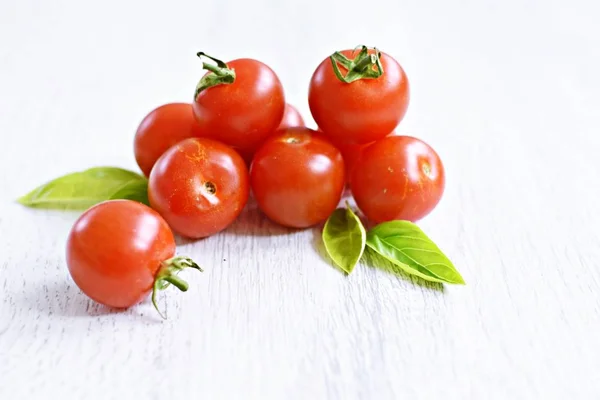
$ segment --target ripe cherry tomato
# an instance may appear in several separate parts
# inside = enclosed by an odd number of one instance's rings
[[[346,168],[346,177],[349,184],[351,174],[362,151],[371,144],[374,142],[364,144],[349,144],[345,143],[336,145],[341,152],[343,157]],[[395,136],[397,135],[396,131],[387,136]]]
[[[290,104],[286,104],[283,118],[277,129],[279,130],[288,128],[293,127],[301,127],[305,126],[304,120],[299,112],[295,107]]]
[[[259,207],[271,220],[288,227],[301,228],[312,226],[326,219],[336,208],[341,198],[345,182],[343,158],[338,149],[311,129],[303,127],[286,129],[269,138],[256,153],[250,171],[250,179],[253,193]]]
[[[151,206],[160,213],[174,231],[184,236],[192,238],[200,238],[212,235],[226,228],[236,219],[243,209],[249,196],[248,170],[244,161],[232,148],[220,142],[205,138],[190,138],[178,143],[165,152],[158,160],[150,175],[148,193]]]
[[[391,136],[375,142],[363,150],[351,175],[350,188],[358,206],[369,219],[377,223],[392,220],[407,220],[415,222],[429,214],[439,202],[444,191],[445,183],[444,167],[437,153],[426,143],[418,139],[407,136]]]
[[[204,68],[209,71],[199,82],[194,96],[193,111],[204,136],[221,141],[237,149],[247,160],[253,153],[267,137],[278,127],[284,114],[285,102],[283,87],[279,79],[272,69],[263,63],[253,59],[239,59],[231,61],[226,64],[203,53],[197,53],[200,57],[204,56],[214,61],[216,65],[203,63]]]
[[[201,132],[200,128],[195,119],[192,109],[192,105],[188,103],[169,103],[161,106],[153,110],[143,119],[136,132],[134,142],[134,151],[136,160],[143,173],[148,177],[156,160],[170,147],[180,141],[190,137],[200,136]]]
[[[143,300],[154,289],[153,293],[166,287],[168,283],[172,283],[184,292],[188,285],[175,274],[185,267],[201,268],[187,257],[174,257],[176,246],[173,234],[165,221],[157,212],[142,204],[131,200],[110,200],[93,206],[80,216],[70,231],[67,242],[66,258],[69,271],[74,281],[83,293],[98,303],[117,308],[127,308]],[[153,294],[153,301],[156,307],[156,300]]]
[[[372,143],[368,143],[366,144],[335,144],[342,154],[344,161],[346,172],[346,179],[349,184],[351,173],[362,151]]]
[[[409,103],[409,83],[404,71],[397,61],[387,54],[364,47],[359,53],[349,50],[335,53],[319,65],[312,77],[309,89],[309,104],[312,115],[320,129],[336,143],[366,144],[383,138],[392,132],[404,117]]]

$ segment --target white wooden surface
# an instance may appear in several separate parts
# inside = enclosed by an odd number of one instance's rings
[[[280,0],[148,1],[2,0],[0,10],[0,399],[147,399],[178,398],[227,399],[600,399],[600,297],[599,132],[600,54],[599,3],[595,1],[506,1],[380,0],[376,2],[316,0],[286,3]],[[171,291],[165,299],[169,320],[162,323],[147,303],[123,313],[112,313],[86,299],[71,282],[64,261],[64,241],[76,214],[28,210],[14,204],[14,199],[40,183],[64,173],[99,164],[135,168],[131,139],[138,123],[148,110],[164,102],[189,100],[201,68],[194,52],[202,50],[225,59],[250,56],[266,61],[280,74],[288,97],[310,121],[306,97],[309,78],[319,61],[334,50],[361,44],[375,45],[396,56],[408,73],[412,86],[412,101],[400,131],[422,137],[440,151],[447,167],[448,187],[441,205],[421,225],[452,258],[468,283],[466,287],[435,287],[362,265],[347,279],[321,257],[317,229],[292,234],[266,221],[253,209],[224,234],[179,247],[205,265],[205,274],[186,273],[192,287],[185,296]]]

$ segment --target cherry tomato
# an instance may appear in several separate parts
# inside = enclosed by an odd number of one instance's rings
[[[187,257],[174,257],[176,248],[174,237],[166,222],[157,212],[142,204],[131,200],[110,200],[98,204],[90,208],[79,217],[70,231],[67,242],[66,258],[69,271],[74,281],[83,293],[98,303],[117,308],[127,308],[145,299],[150,292],[166,288],[167,281],[184,291],[188,285],[175,274],[185,267],[201,268]],[[156,306],[154,295],[153,300]]]
[[[136,160],[138,165],[144,174],[148,177],[156,160],[171,146],[184,139],[201,135],[201,130],[195,119],[192,109],[192,105],[188,103],[169,103],[161,106],[153,110],[143,119],[136,132],[134,142],[134,151]]]
[[[392,220],[407,220],[415,222],[429,214],[439,202],[444,191],[445,183],[444,167],[437,153],[426,143],[418,139],[407,136],[391,136],[375,142],[363,150],[351,174],[350,185],[351,191],[359,208],[369,219],[377,223]]]
[[[364,144],[346,144],[348,143],[336,144],[336,146],[341,152],[343,157],[346,168],[346,177],[349,184],[351,174],[354,167],[363,150],[368,146],[374,142]],[[395,136],[397,135],[396,131],[387,136]]]
[[[216,65],[203,63],[204,68],[210,70],[200,81],[197,87],[193,104],[193,110],[204,136],[221,141],[237,149],[247,160],[253,153],[268,136],[278,127],[284,114],[285,100],[283,88],[279,79],[272,69],[263,63],[253,59],[237,59],[226,63],[199,52],[200,57],[204,56],[214,61]]]
[[[279,125],[277,129],[280,130],[292,127],[301,127],[305,126],[304,120],[299,112],[295,107],[290,104],[286,104],[283,118]]]
[[[320,129],[336,143],[364,144],[381,139],[390,134],[404,118],[409,102],[409,83],[404,71],[395,59],[385,53],[364,47],[361,51],[346,50],[335,53],[319,65],[312,76],[309,89],[309,104],[312,115]]]
[[[341,152],[343,157],[346,170],[346,178],[347,182],[349,182],[352,171],[363,149],[370,145],[371,143],[366,144],[336,144],[336,146]]]
[[[286,129],[269,138],[256,153],[250,171],[251,188],[258,205],[268,218],[282,225],[297,228],[309,227],[327,219],[336,208],[341,198],[345,183],[344,164],[341,153],[334,145],[318,135],[316,131],[303,127]]]
[[[205,138],[190,138],[178,143],[165,152],[158,160],[150,175],[148,193],[151,206],[160,213],[174,231],[184,236],[192,238],[200,238],[212,235],[226,228],[236,219],[243,209],[249,196],[248,170],[244,161],[232,148],[220,142]]]

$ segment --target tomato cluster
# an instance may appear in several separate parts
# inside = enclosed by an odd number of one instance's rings
[[[298,110],[286,102],[282,84],[275,72],[261,61],[245,58],[225,62],[198,52],[206,71],[197,84],[191,103],[169,103],[154,109],[142,121],[135,134],[134,151],[137,164],[148,179],[147,190],[148,206],[129,200],[111,200],[95,205],[82,215],[72,229],[67,246],[67,260],[72,277],[83,291],[98,302],[116,307],[129,307],[150,293],[172,284],[185,291],[188,287],[176,274],[184,267],[200,268],[190,259],[175,256],[174,232],[182,236],[195,239],[211,236],[227,228],[241,213],[252,194],[262,212],[275,223],[294,228],[307,228],[323,222],[337,209],[347,185],[363,215],[377,223],[394,220],[417,221],[430,213],[439,202],[444,190],[444,168],[437,153],[426,143],[414,137],[398,135],[397,128],[405,115],[409,104],[409,83],[405,71],[393,57],[376,49],[364,47],[335,52],[316,68],[310,81],[308,96],[309,107],[317,128],[308,128]]]
[[[322,222],[333,212],[342,197],[345,181],[362,212],[374,222],[402,219],[416,221],[427,215],[438,204],[444,189],[444,170],[438,154],[428,145],[417,138],[398,135],[395,131],[405,115],[409,104],[409,83],[405,71],[392,56],[364,46],[359,49],[336,52],[322,62],[315,70],[310,81],[308,97],[310,110],[318,129],[305,128],[304,119],[292,105],[286,104],[282,84],[273,70],[261,61],[240,58],[226,63],[200,52],[206,72],[197,85],[192,104],[167,104],[153,111],[144,119],[136,134],[135,151],[140,168],[150,177],[149,195],[151,204],[178,234],[194,238],[209,236],[227,227],[239,214],[251,191],[264,214],[277,223],[294,228],[305,228]],[[249,171],[236,155],[225,147],[236,150],[249,167]]]

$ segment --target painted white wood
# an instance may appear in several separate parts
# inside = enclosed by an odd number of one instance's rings
[[[595,1],[505,1],[381,0],[373,2],[308,0],[303,2],[268,0],[87,2],[70,0],[10,0],[0,4],[0,399],[127,399],[195,398],[212,399],[596,399],[600,397],[600,287],[599,182],[600,4]],[[77,214],[28,210],[14,204],[14,199],[47,179],[98,164],[136,168],[132,153],[132,134],[145,112],[167,101],[189,101],[202,68],[193,54],[199,49],[223,58],[256,57],[270,64],[283,80],[288,98],[310,120],[306,96],[309,79],[317,63],[334,50],[363,43],[377,46],[395,56],[407,70],[412,87],[412,103],[399,131],[424,138],[439,151],[447,167],[448,183],[442,204],[420,224],[451,258],[469,283],[464,287],[438,287],[362,265],[347,279],[323,259],[317,229],[291,233],[272,224],[252,208],[225,233],[201,241],[182,243],[178,253],[191,255],[206,267],[205,274],[185,273],[192,286],[185,296],[170,290],[163,300],[170,318],[162,323],[147,302],[124,313],[112,313],[88,300],[71,282],[63,259],[66,235]]]

